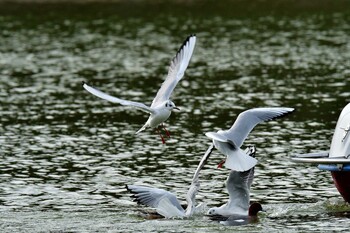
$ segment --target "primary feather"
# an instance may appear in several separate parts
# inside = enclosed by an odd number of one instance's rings
[[[193,53],[196,41],[196,35],[190,35],[185,41],[171,62],[170,67],[169,65],[168,73],[167,77],[161,86],[156,95],[156,96],[152,102],[151,107],[154,107],[160,104],[169,99],[173,91],[177,84],[182,78],[186,69],[187,69],[188,65]]]
[[[128,106],[132,106],[144,111],[148,113],[154,113],[154,110],[142,103],[131,101],[125,100],[115,97],[114,97],[99,90],[93,87],[88,85],[87,83],[83,82],[83,86],[85,90],[86,90],[92,94],[100,98],[114,103],[118,103],[122,105]]]
[[[241,147],[244,141],[248,135],[256,125],[264,121],[269,121],[286,115],[294,111],[294,108],[274,107],[268,108],[255,108],[247,110],[239,114],[236,120],[232,126],[229,130],[222,133],[227,138],[234,142],[237,147]]]
[[[294,108],[274,107],[268,108],[256,108],[247,110],[239,114],[236,120],[230,129],[225,131],[221,130],[217,132],[209,132],[205,135],[212,139],[215,146],[220,152],[227,156],[225,167],[237,171],[244,171],[248,170],[253,167],[257,164],[257,160],[249,156],[240,149],[243,143],[249,134],[256,125],[264,121],[268,121],[280,117],[284,116],[294,111]]]
[[[148,127],[154,128],[159,126],[163,124],[169,117],[174,109],[178,109],[173,102],[169,99],[173,91],[177,84],[182,78],[192,56],[194,49],[196,41],[196,35],[189,35],[184,42],[178,51],[175,57],[173,58],[169,67],[168,74],[165,80],[161,86],[152,102],[151,106],[149,107],[142,103],[131,101],[125,100],[112,96],[92,87],[87,84],[83,82],[83,86],[87,91],[96,96],[114,103],[117,103],[128,106],[132,106],[144,111],[150,114],[149,118],[142,128],[137,131],[136,134],[144,130]],[[164,137],[160,134],[163,143],[165,143]],[[165,130],[168,136],[170,135],[169,132]]]

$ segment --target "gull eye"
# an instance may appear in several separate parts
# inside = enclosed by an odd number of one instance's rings
[[[166,102],[165,107],[168,107],[168,103],[167,104]]]

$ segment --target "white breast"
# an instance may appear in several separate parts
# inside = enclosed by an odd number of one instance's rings
[[[150,118],[149,119],[149,126],[153,128],[158,126],[160,124],[167,120],[171,114],[171,113],[172,112],[167,109],[164,108],[162,109],[157,110],[155,114],[151,114]]]

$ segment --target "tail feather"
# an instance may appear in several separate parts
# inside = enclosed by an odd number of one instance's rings
[[[143,131],[147,128],[147,124],[146,123],[143,127],[138,130],[135,134],[137,134]]]
[[[257,160],[254,158],[246,154],[243,150],[239,149],[238,149],[231,152],[227,156],[226,162],[225,163],[225,167],[235,171],[239,171],[240,172],[249,170],[257,164]]]

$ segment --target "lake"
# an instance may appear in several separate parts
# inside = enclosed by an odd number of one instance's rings
[[[125,1],[79,4],[55,3],[0,3],[0,225],[3,232],[224,232],[236,230],[246,232],[349,231],[350,207],[341,197],[333,184],[330,173],[318,170],[316,166],[292,163],[289,158],[296,154],[328,150],[338,117],[342,109],[350,100],[350,3],[346,1],[257,1],[236,1],[173,1],[165,3],[158,1]],[[266,211],[260,214],[259,222],[244,226],[224,226],[209,220],[204,213],[186,219],[146,220],[138,215],[147,208],[134,204],[125,188],[126,184],[143,184],[174,191],[183,202],[196,167],[211,142],[204,133],[231,127],[238,114],[247,108],[274,106],[294,107],[296,111],[282,119],[260,124],[252,131],[243,146],[256,145],[258,162],[251,192],[251,200],[260,202]],[[172,114],[165,124],[172,136],[164,146],[152,128],[135,136],[136,131],[146,122],[148,116],[143,112],[101,100],[85,91],[81,83],[85,81],[114,96],[150,104],[167,73],[168,65],[185,38],[194,32],[197,36],[197,44],[184,78],[175,89],[171,100],[182,110]],[[224,157],[215,150],[200,176],[201,188],[196,201],[206,203],[208,208],[221,205],[229,198],[224,184],[230,170],[215,168]]]

